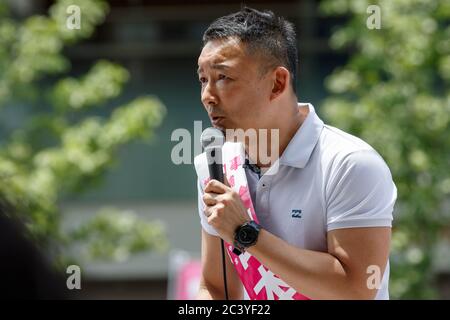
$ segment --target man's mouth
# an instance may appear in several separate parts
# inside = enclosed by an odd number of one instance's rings
[[[218,116],[213,116],[212,118],[211,116],[211,121],[213,125],[220,125],[221,122],[224,122],[222,121],[226,118]]]
[[[223,118],[223,116],[212,116],[210,117],[212,120],[216,120],[222,118]]]
[[[216,125],[223,121],[225,118],[223,116],[211,115],[210,114],[210,118],[213,125]]]

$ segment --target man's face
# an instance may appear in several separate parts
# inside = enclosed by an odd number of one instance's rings
[[[245,44],[234,39],[212,40],[205,45],[198,59],[198,73],[201,86],[201,100],[209,116],[214,127],[221,129],[233,129],[240,128],[246,130],[250,128],[258,129],[267,127],[267,116],[264,110],[268,107],[271,88],[271,84],[267,77],[262,76],[261,58],[249,56],[245,48]]]

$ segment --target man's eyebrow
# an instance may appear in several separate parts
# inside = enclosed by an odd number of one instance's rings
[[[224,70],[225,69],[229,69],[230,67],[229,65],[221,63],[217,63],[219,64],[215,64],[211,67],[214,69]]]
[[[231,67],[227,65],[222,63],[217,63],[219,64],[214,64],[212,65],[212,69],[216,69],[221,70],[228,69]],[[198,74],[200,74],[203,70],[200,66],[197,71]]]

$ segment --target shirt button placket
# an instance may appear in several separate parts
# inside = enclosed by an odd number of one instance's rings
[[[261,212],[260,213],[265,216],[267,216],[269,211],[268,199],[269,189],[269,183],[266,178],[264,178],[259,181],[258,186],[258,195]]]

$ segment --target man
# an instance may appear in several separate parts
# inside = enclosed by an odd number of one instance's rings
[[[278,150],[269,150],[279,154],[277,174],[258,174],[246,168],[248,183],[260,228],[253,244],[243,248],[299,293],[312,299],[388,299],[389,266],[388,262],[393,208],[396,198],[396,190],[389,169],[376,151],[363,141],[338,129],[323,124],[310,104],[298,103],[295,88],[297,65],[296,37],[293,25],[269,11],[261,12],[247,7],[238,12],[221,18],[211,24],[204,34],[204,46],[198,60],[202,102],[214,126],[221,129],[279,129]],[[249,219],[239,195],[227,185],[212,179],[202,191],[199,183],[199,210],[202,226],[202,275],[198,299],[224,299],[224,291],[220,238],[233,245],[236,233]],[[226,258],[228,297],[235,299],[243,299],[243,287],[230,259]],[[264,164],[255,153],[246,155],[265,173],[272,164]]]

